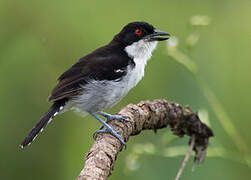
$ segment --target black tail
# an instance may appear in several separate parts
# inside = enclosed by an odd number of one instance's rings
[[[40,120],[33,128],[28,135],[23,141],[20,145],[21,148],[23,148],[28,145],[30,145],[32,141],[36,138],[40,131],[41,133],[46,126],[53,118],[54,117],[58,114],[60,110],[62,110],[64,103],[60,102],[54,102],[54,103],[50,108],[48,111]]]

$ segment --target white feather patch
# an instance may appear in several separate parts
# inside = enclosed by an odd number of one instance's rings
[[[55,117],[58,113],[59,112],[55,112],[53,116]]]

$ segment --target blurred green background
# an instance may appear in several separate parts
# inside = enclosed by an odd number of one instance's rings
[[[137,103],[141,100],[151,100],[159,98],[164,98],[184,105],[189,104],[194,110],[205,109],[208,114],[211,126],[214,130],[215,136],[211,141],[209,149],[220,147],[231,156],[226,156],[222,153],[213,153],[209,156],[201,167],[196,167],[192,173],[192,161],[188,163],[181,179],[202,179],[206,180],[217,179],[234,179],[251,180],[250,130],[251,124],[250,114],[251,96],[250,92],[251,86],[251,0],[236,1],[232,0],[212,1],[186,0],[123,1],[119,0],[101,1],[96,0],[88,1],[45,0],[41,1],[23,0],[0,0],[0,179],[7,179],[46,180],[55,179],[67,180],[76,178],[84,164],[84,156],[93,143],[92,134],[99,126],[98,122],[89,116],[84,118],[73,112],[68,112],[56,118],[36,140],[30,147],[21,150],[18,146],[43,113],[49,108],[49,103],[45,101],[56,82],[56,78],[81,57],[98,47],[108,43],[117,32],[128,22],[141,20],[149,22],[159,29],[164,30],[179,38],[179,48],[182,52],[187,54],[198,67],[198,72],[195,76],[185,68],[172,57],[168,56],[166,43],[161,42],[148,64],[145,77],[122,101],[108,112],[115,113],[129,103]],[[131,137],[127,149],[119,154],[111,180],[136,179],[154,180],[174,179],[184,157],[183,154],[171,157],[167,157],[161,153],[163,148],[187,145],[188,137],[163,144],[163,137],[167,139],[173,135],[165,129],[156,134],[146,131],[135,137]],[[197,14],[206,15],[211,18],[211,24],[200,30],[200,38],[195,47],[189,48],[186,43],[186,39],[194,30],[189,23],[190,17]],[[127,161],[137,144],[151,143],[150,147],[155,147],[155,153],[144,154],[137,159],[138,168],[129,168]],[[200,83],[196,80],[196,76],[202,79],[203,83],[212,91],[224,109],[220,109],[213,103],[209,104],[211,96],[206,98]],[[229,121],[234,125],[236,133],[230,134],[226,132],[232,130]],[[221,122],[227,126],[231,129],[225,129]],[[239,139],[244,146],[238,146]],[[227,113],[229,119],[221,115]]]

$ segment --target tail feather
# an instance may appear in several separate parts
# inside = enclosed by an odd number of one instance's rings
[[[24,147],[31,144],[35,139],[39,133],[40,132],[42,132],[44,128],[45,128],[47,124],[51,122],[51,121],[62,109],[64,105],[64,103],[55,102],[50,108],[48,111],[40,120],[33,128],[28,135],[23,141],[20,145],[21,148],[25,148]]]

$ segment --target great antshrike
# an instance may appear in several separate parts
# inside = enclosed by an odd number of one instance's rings
[[[111,107],[117,103],[141,80],[144,75],[144,69],[148,60],[151,58],[152,52],[156,47],[158,41],[167,40],[170,35],[165,32],[157,30],[150,24],[145,22],[133,22],[128,24],[116,35],[114,37],[110,43],[97,49],[91,53],[83,57],[75,64],[58,78],[58,83],[49,97],[49,101],[53,102],[47,113],[43,116],[23,141],[20,146],[22,148],[30,144],[52,119],[57,115],[71,109],[75,109],[81,112],[88,113],[96,119],[102,124],[102,129],[95,132],[98,133],[108,132],[117,137],[122,144],[125,145],[125,143],[121,136],[114,130],[111,127],[107,122],[113,119],[118,119],[128,121],[125,117],[117,115],[111,115],[101,111]],[[98,115],[106,117],[106,121],[102,120]]]

